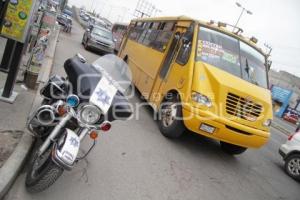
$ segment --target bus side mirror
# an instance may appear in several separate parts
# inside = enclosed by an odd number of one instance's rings
[[[191,24],[190,26],[184,34],[182,38],[183,43],[186,44],[190,44],[188,43],[192,42],[194,30],[194,24]]]
[[[192,41],[193,33],[191,32],[187,32],[183,35],[182,40],[184,44],[188,44]]]

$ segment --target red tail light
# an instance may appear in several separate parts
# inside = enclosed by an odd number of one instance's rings
[[[299,132],[295,132],[297,133],[294,133],[288,136],[288,139],[289,141],[293,139],[292,138]]]
[[[105,132],[110,130],[111,126],[111,124],[107,122],[103,122],[105,123],[101,124],[100,130],[105,131]]]

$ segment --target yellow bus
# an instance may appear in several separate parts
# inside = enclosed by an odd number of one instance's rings
[[[187,17],[182,16],[178,17],[151,18],[132,20],[120,49],[119,56],[126,60],[132,71],[134,84],[144,97],[159,115],[159,129],[164,136],[171,138],[179,138],[188,128],[188,130],[220,141],[221,149],[230,154],[241,154],[248,148],[258,148],[264,145],[270,136],[270,126],[272,118],[272,110],[271,95],[268,89],[268,72],[269,68],[268,55],[261,50],[256,44],[257,40],[253,36],[250,40],[241,35],[242,29],[234,27],[234,31],[229,31],[225,23],[204,22]]]

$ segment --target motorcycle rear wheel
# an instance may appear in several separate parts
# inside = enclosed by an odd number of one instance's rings
[[[64,170],[53,162],[51,158],[51,152],[52,148],[50,147],[45,153],[40,156],[34,155],[33,158],[32,162],[31,162],[27,173],[25,182],[26,190],[31,193],[37,193],[42,191],[46,189],[52,185],[62,174]]]

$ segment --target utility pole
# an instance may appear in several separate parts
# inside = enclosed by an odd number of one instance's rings
[[[241,3],[236,2],[236,5],[241,8],[242,8],[242,10],[239,16],[237,21],[234,26],[232,31],[234,32],[234,31],[238,24],[244,12],[246,11],[247,14],[252,15],[253,13],[249,10],[248,10],[240,4]]]

